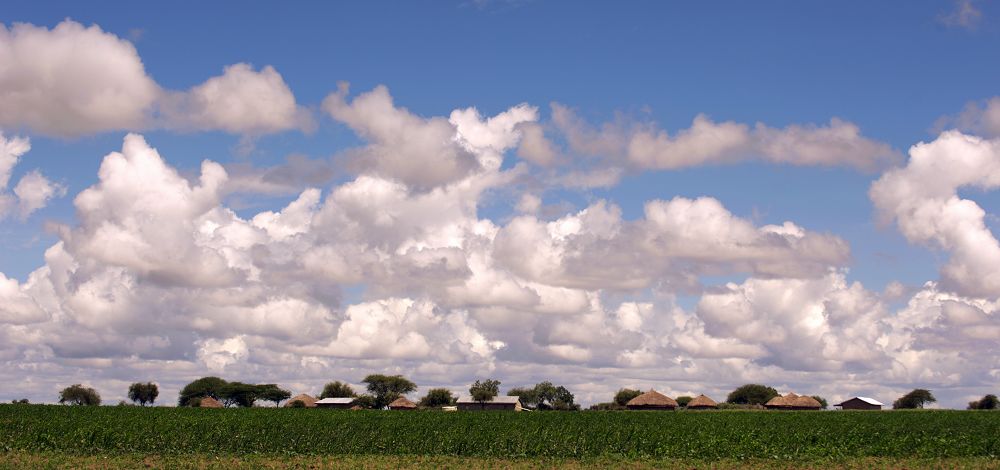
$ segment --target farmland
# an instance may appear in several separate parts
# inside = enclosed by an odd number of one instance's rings
[[[0,405],[0,452],[20,459],[40,455],[117,457],[126,459],[138,455],[154,455],[167,459],[187,456],[208,457],[305,459],[339,455],[394,458],[409,456],[485,459],[617,459],[651,461],[666,459],[727,462],[754,461],[855,461],[866,458],[953,459],[993,459],[1000,455],[1000,413],[963,411],[861,412],[676,412],[474,413],[337,411],[310,409],[219,409]]]

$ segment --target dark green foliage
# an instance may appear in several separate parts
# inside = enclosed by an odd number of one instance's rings
[[[414,383],[400,375],[389,376],[380,374],[370,374],[362,382],[366,384],[368,392],[373,396],[374,400],[373,408],[382,409],[399,397],[408,393],[415,391],[418,387]]]
[[[180,392],[178,402],[178,406],[196,406],[189,401],[194,398],[202,398],[208,396],[216,399],[220,399],[220,394],[222,389],[228,382],[218,377],[211,376],[198,379],[186,385]]]
[[[418,413],[258,408],[243,409],[23,406],[4,404],[0,406],[0,451],[25,451],[91,455],[210,455],[219,456],[274,455],[393,455],[422,456],[442,455],[515,458],[598,458],[603,457],[719,460],[765,459],[773,461],[812,459],[823,462],[854,457],[944,458],[1000,455],[1000,413],[969,411],[943,411],[866,413],[764,412],[654,413]]]
[[[306,404],[301,400],[295,400],[290,403],[290,407],[293,408],[306,408]]]
[[[80,384],[74,384],[62,390],[60,393],[59,403],[63,404],[96,406],[101,404],[101,398],[98,392],[92,388],[84,387]]]
[[[499,394],[500,381],[491,379],[487,379],[482,381],[478,380],[470,387],[469,391],[473,400],[482,403],[490,401]]]
[[[821,406],[821,409],[827,409],[828,407],[828,403],[826,399],[820,396],[815,395],[811,397],[819,402]]]
[[[257,385],[257,399],[264,401],[274,402],[277,407],[280,402],[291,397],[291,393],[287,390],[281,389],[277,384],[263,384],[261,385]]]
[[[614,397],[614,402],[620,406],[624,407],[627,403],[629,401],[638,396],[642,394],[642,392],[638,390],[629,389],[623,388],[616,393]]]
[[[893,409],[915,409],[922,408],[927,404],[938,401],[936,399],[930,391],[925,389],[915,389],[905,395],[894,401],[893,405]]]
[[[130,385],[128,392],[128,396],[131,401],[142,406],[153,404],[158,396],[158,386],[152,382],[142,383],[137,382]]]
[[[737,388],[727,396],[726,403],[739,404],[743,404],[762,405],[771,399],[779,395],[777,391],[773,388],[768,386],[757,384],[747,384]]]
[[[259,397],[260,389],[258,385],[249,384],[238,382],[229,382],[221,387],[218,398],[221,399],[226,407],[251,407]]]
[[[687,396],[680,396],[675,399],[680,407],[686,407],[691,400],[693,400],[693,397]]]
[[[573,410],[578,410],[580,407],[574,403],[574,395],[562,386],[555,386],[550,382],[547,381],[536,384],[533,388],[520,387],[509,390],[507,396],[519,396],[522,405],[541,410],[558,410],[562,411]]]
[[[355,397],[356,393],[349,384],[338,381],[330,382],[325,385],[322,391],[319,395],[319,399],[328,398],[344,398]]]
[[[29,400],[25,398],[18,400],[17,399],[11,400],[11,403],[14,404],[29,404]]]
[[[1000,400],[998,400],[997,396],[992,394],[988,394],[981,399],[977,401],[973,401],[969,403],[968,409],[973,410],[991,410],[995,409],[1000,408]]]
[[[457,399],[453,395],[450,390],[443,388],[435,388],[429,390],[425,396],[420,399],[419,404],[422,407],[432,408],[453,405]]]
[[[614,402],[607,402],[603,403],[592,404],[589,408],[589,410],[596,411],[610,411],[625,410],[625,407]]]
[[[369,394],[361,394],[356,396],[354,401],[355,405],[365,409],[370,409],[375,408],[376,400],[374,396]]]

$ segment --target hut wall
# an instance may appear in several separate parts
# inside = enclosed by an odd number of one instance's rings
[[[513,403],[459,403],[457,406],[459,411],[478,411],[482,410],[491,411],[515,411],[518,407]]]
[[[626,409],[633,410],[650,410],[671,411],[676,409],[672,406],[663,405],[628,405]]]

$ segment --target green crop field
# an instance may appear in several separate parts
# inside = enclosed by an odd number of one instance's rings
[[[753,461],[849,461],[868,458],[959,459],[995,463],[1000,453],[1000,412],[953,411],[867,412],[578,412],[566,413],[333,411],[317,409],[219,409],[0,405],[0,452],[23,459],[38,455],[111,456],[154,455],[169,458],[181,456],[248,458],[262,455],[292,459],[321,456],[409,456],[487,459],[609,459],[645,461],[663,459],[730,462]]]

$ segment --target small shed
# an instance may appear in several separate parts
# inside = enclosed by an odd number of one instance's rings
[[[834,406],[839,407],[844,410],[881,410],[884,404],[872,398],[857,396],[835,405]]]
[[[715,409],[718,407],[718,403],[705,395],[703,393],[697,397],[693,399],[687,404],[686,408],[692,410],[711,409]]]
[[[206,396],[201,398],[198,406],[202,408],[224,408],[224,405],[216,399],[210,396]]]
[[[678,407],[678,403],[673,399],[651,389],[651,390],[632,399],[626,403],[626,408],[630,410],[674,410]]]
[[[317,398],[307,394],[301,394],[287,400],[283,407],[293,407],[295,402],[298,401],[302,402],[306,408],[311,408],[316,407]]]
[[[344,409],[350,409],[353,404],[355,399],[350,397],[345,397],[341,398],[326,398],[318,400],[315,403],[317,408]]]
[[[485,410],[520,411],[524,410],[520,401],[520,397],[514,396],[497,396],[486,402],[480,402],[475,400],[470,396],[460,396],[456,404],[458,411]]]
[[[820,410],[822,407],[821,403],[809,396],[801,396],[791,392],[783,396],[774,397],[765,404],[765,408],[776,410]]]
[[[417,405],[404,397],[399,397],[391,403],[388,406],[390,410],[417,410]]]

